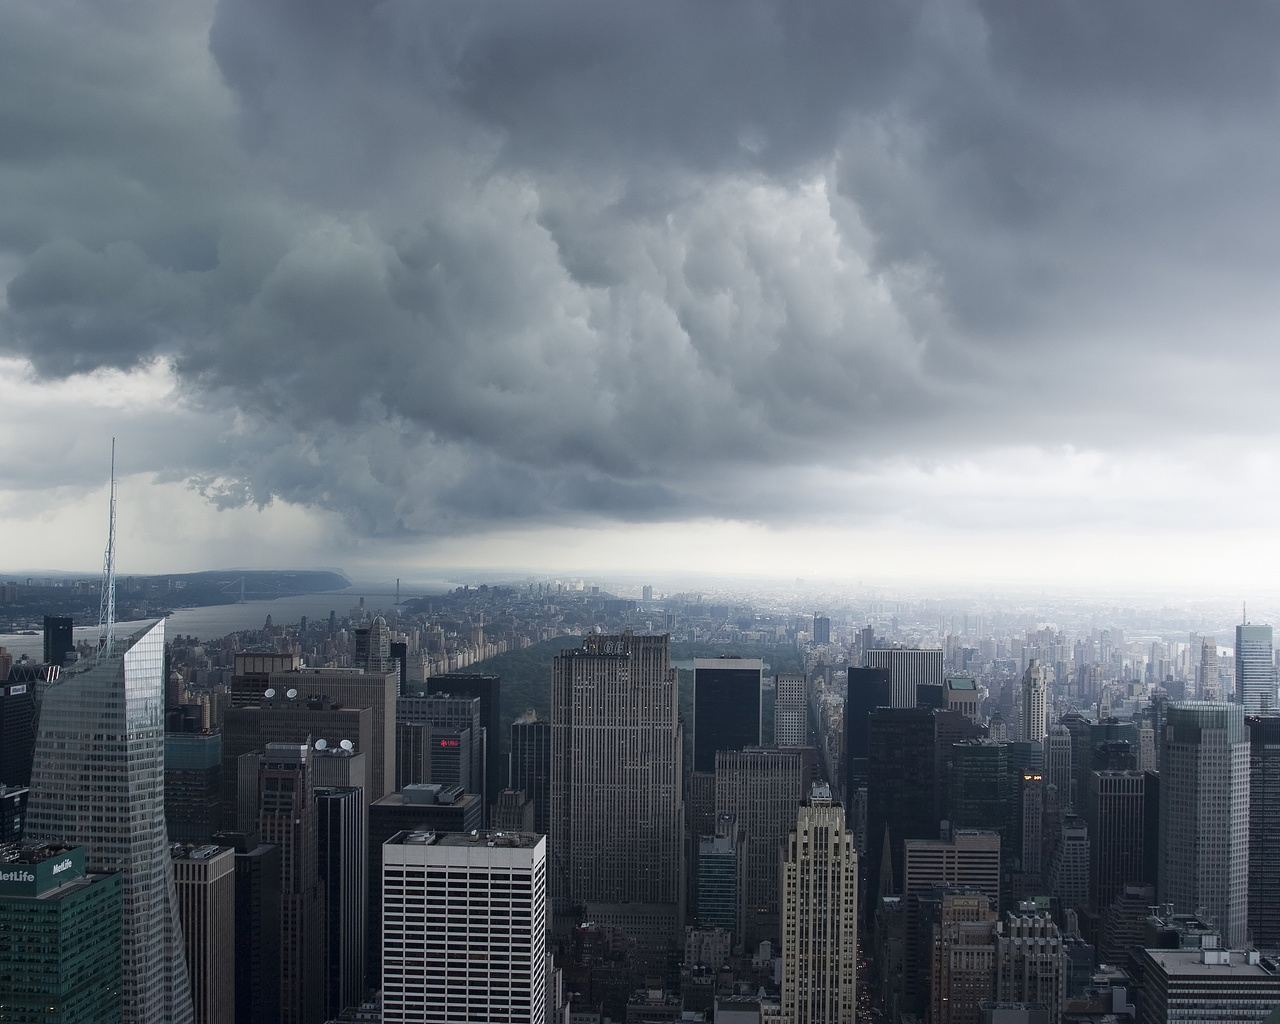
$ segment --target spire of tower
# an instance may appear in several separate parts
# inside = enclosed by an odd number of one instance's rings
[[[115,437],[112,437],[111,466],[109,497],[109,523],[107,544],[104,556],[104,564],[99,623],[99,655],[109,656],[113,653],[115,616],[115,533],[116,511],[116,489],[114,471]]]

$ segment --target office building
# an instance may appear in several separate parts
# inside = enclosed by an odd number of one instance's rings
[[[496,831],[535,832],[533,804],[521,790],[504,789],[498,794],[498,799],[491,809],[490,816],[492,829]]]
[[[924,708],[877,707],[870,714],[867,795],[867,851],[868,899],[899,891],[900,878],[880,876],[886,842],[890,850],[888,864],[894,874],[901,869],[903,842],[910,839],[935,839],[939,834],[937,763],[935,752],[935,711]]]
[[[979,890],[990,899],[992,906],[998,906],[1000,898],[1001,858],[1000,836],[996,833],[970,830],[956,830],[950,840],[907,840],[904,844],[904,872],[902,893],[908,897],[920,897],[936,886],[957,887]]]
[[[365,794],[364,805],[367,814],[368,800],[368,758],[366,754],[331,743],[322,738],[316,740],[312,750],[312,767],[315,786],[357,787]]]
[[[587,635],[581,647],[562,650],[553,661],[551,702],[552,766],[550,850],[553,899],[557,913],[588,903],[679,907],[682,896],[681,858],[684,827],[682,791],[682,729],[679,721],[677,671],[669,665],[669,637],[628,633],[619,636]],[[678,918],[671,942],[678,942],[683,930]]]
[[[66,617],[45,615],[43,623],[43,662],[47,665],[63,667],[66,655],[75,650],[73,635],[73,621],[71,617]]]
[[[532,803],[534,810],[533,832],[544,835],[548,833],[550,812],[551,726],[549,720],[539,719],[535,711],[527,710],[512,723],[510,735],[510,757],[509,776],[511,788],[523,791]]]
[[[1047,912],[1038,911],[1034,904],[1023,904],[1017,912],[1010,912],[998,925],[995,998],[997,1003],[1041,1004],[1047,1009],[1048,1024],[1057,1024],[1061,1019],[1066,993],[1068,958],[1059,929]]]
[[[368,708],[371,713],[371,744],[369,749],[356,748],[370,755],[370,798],[375,799],[393,791],[396,767],[395,736],[396,708],[399,686],[398,668],[385,671],[365,671],[354,668],[309,668],[290,671],[269,673],[269,688],[274,690],[278,701],[293,689],[301,700],[320,695],[343,709]]]
[[[383,1023],[388,1024],[425,1024],[463,1020],[527,1024],[542,1024],[546,1019],[548,966],[546,962],[547,896],[546,839],[542,836],[518,833],[439,834],[430,832],[400,832],[383,844],[381,901],[385,908],[382,947]]]
[[[782,878],[782,1014],[788,1024],[854,1024],[856,997],[858,859],[851,832],[845,828],[843,808],[832,802],[828,786],[814,786],[808,804],[799,808],[796,823],[785,848]]]
[[[698,658],[694,665],[693,771],[698,772],[714,772],[716,752],[720,750],[738,750],[761,745],[761,689],[763,662],[758,659],[727,658],[711,659]]]
[[[484,828],[483,800],[480,794],[467,794],[456,788],[449,789],[436,784],[414,784],[369,804],[366,852],[366,875],[368,880],[366,937],[366,985],[372,989],[378,988],[381,968],[379,936],[382,928],[380,889],[382,874],[381,856],[384,842],[401,831],[423,831],[467,833]]]
[[[1072,808],[1072,782],[1073,778],[1071,733],[1065,726],[1058,724],[1049,729],[1044,740],[1043,771],[1047,783],[1054,785],[1057,789],[1059,805],[1063,812],[1069,812]]]
[[[318,871],[318,820],[311,763],[311,749],[307,744],[269,743],[259,761],[259,800],[258,829],[264,842],[281,848],[280,909],[280,1024],[303,1024],[324,1019],[324,975],[326,959],[325,892]]]
[[[1044,870],[1043,858],[1044,842],[1043,831],[1046,789],[1043,775],[1039,773],[1022,772],[1015,776],[1017,787],[1015,802],[1019,818],[1016,834],[1018,841],[1016,849],[1021,872],[1038,893]]]
[[[354,786],[316,786],[315,790],[318,850],[317,871],[325,891],[327,947],[323,982],[325,991],[324,1012],[326,1019],[339,1016],[345,1009],[360,1006],[365,990],[367,903],[368,881],[366,871],[367,815],[364,790]]]
[[[1277,709],[1277,688],[1276,671],[1273,660],[1272,626],[1268,625],[1236,625],[1235,648],[1235,686],[1236,702],[1242,705],[1247,714],[1259,714]]]
[[[1174,949],[1147,948],[1142,951],[1142,995],[1140,1024],[1198,1024],[1207,1020],[1248,1023],[1268,1019],[1280,1001],[1280,968],[1272,958],[1262,956],[1256,951],[1232,951],[1216,948]]]
[[[20,788],[29,787],[34,753],[37,714],[36,687],[31,683],[6,682],[0,678],[0,785]]]
[[[216,732],[166,732],[164,738],[164,791],[166,823],[170,842],[206,845],[222,827],[221,774],[222,768],[221,734]]]
[[[116,639],[110,651],[70,667],[44,695],[37,734],[25,832],[26,838],[83,846],[87,872],[122,874],[124,907],[122,947],[124,1019],[132,1024],[186,1024],[192,1020],[192,1004],[168,846],[163,794],[164,752],[163,711],[164,620],[158,620],[124,640]]]
[[[383,616],[376,616],[369,627],[361,627],[353,629],[354,651],[352,660],[353,666],[369,672],[385,672],[395,667],[398,673],[398,666],[394,665],[391,648],[391,632]]]
[[[430,782],[431,725],[418,722],[398,722],[396,726],[396,791],[402,790],[405,785]]]
[[[1241,705],[1192,701],[1170,706],[1165,731],[1160,780],[1160,831],[1159,898],[1180,913],[1204,912],[1221,933],[1225,946],[1238,949],[1246,943],[1248,866],[1250,745]]]
[[[461,786],[466,792],[485,793],[484,756],[486,741],[479,698],[437,692],[431,695],[400,697],[397,703],[397,724],[408,723],[427,725],[431,730],[427,743],[428,759],[428,778],[424,780],[450,786]]]
[[[346,707],[323,695],[309,696],[287,690],[262,696],[260,705],[228,708],[222,727],[222,819],[225,826],[235,825],[238,831],[252,831],[258,808],[257,761],[252,760],[248,784],[249,800],[241,800],[239,762],[247,754],[263,750],[268,743],[314,744],[323,739],[327,747],[342,749],[342,740],[350,742],[354,751],[365,755],[370,769],[376,761],[374,753],[374,722],[372,709],[365,707]],[[371,797],[374,787],[370,779]]]
[[[1216,639],[1211,636],[1202,639],[1199,664],[1197,671],[1197,696],[1199,700],[1207,702],[1219,702],[1223,697],[1219,672],[1219,663]]]
[[[484,765],[484,788],[482,792],[486,809],[496,801],[498,792],[505,786],[502,774],[504,762],[501,723],[501,676],[481,673],[458,672],[432,676],[428,682],[431,687],[459,696],[477,698],[481,701],[482,754]]]
[[[1108,771],[1090,771],[1085,781],[1084,816],[1090,835],[1090,859],[1091,905],[1099,914],[1105,912],[1113,899],[1124,892],[1127,885],[1155,881],[1146,877],[1144,844],[1145,836],[1145,773],[1137,771]]]
[[[705,837],[699,840],[697,864],[697,918],[699,927],[703,929],[719,928],[733,935],[740,934],[739,909],[740,845],[734,828],[735,835],[720,835]]]
[[[715,821],[732,820],[744,842],[741,880],[743,909],[742,940],[751,949],[767,938],[776,944],[779,939],[779,875],[782,846],[795,824],[797,810],[810,790],[817,757],[814,748],[780,748],[718,752],[714,781]]]
[[[1262,949],[1280,949],[1280,715],[1246,716],[1250,739],[1249,807],[1248,930],[1254,944]]]
[[[235,1024],[235,889],[235,849],[207,843],[200,846],[177,846],[174,851],[173,866],[179,913],[181,918],[193,1002],[194,1024]]]
[[[1068,816],[1061,823],[1059,837],[1050,862],[1046,882],[1050,895],[1058,898],[1064,908],[1071,909],[1087,907],[1092,894],[1089,875],[1090,859],[1091,855],[1088,828],[1083,818]]]
[[[235,850],[235,1019],[238,1024],[277,1024],[280,1020],[280,911],[281,850],[279,846],[260,843],[256,829],[250,832],[224,831],[214,838],[219,843]]]
[[[813,643],[819,645],[825,645],[830,644],[830,617],[815,613],[813,620]]]
[[[864,652],[864,667],[888,670],[890,679],[890,706],[894,708],[914,708],[917,704],[917,685],[940,686],[944,683],[942,650],[895,649],[873,649]]]
[[[791,747],[806,746],[808,738],[808,723],[805,676],[801,674],[779,674],[775,678],[774,726],[773,743],[780,747]]]
[[[845,713],[846,794],[850,794],[866,784],[868,767],[870,714],[875,707],[889,707],[889,674],[887,669],[858,668],[851,665],[847,670],[847,683]]]
[[[257,706],[268,688],[272,688],[270,678],[273,673],[299,671],[303,665],[300,656],[292,654],[242,652],[234,654],[231,700],[232,706]]]
[[[0,784],[0,844],[20,841],[22,837],[29,791],[27,788],[13,788]]]
[[[1022,700],[1020,716],[1020,732],[1019,739],[1025,742],[1041,743],[1046,735],[1047,691],[1043,671],[1037,659],[1030,660],[1022,681]]]
[[[980,713],[981,693],[974,678],[962,676],[947,677],[946,684],[946,709],[958,712],[973,721],[978,721]]]
[[[950,820],[954,828],[986,830],[999,833],[1006,847],[1011,846],[1013,837],[1015,782],[1009,767],[1009,745],[991,740],[972,740],[952,745]]]
[[[944,890],[940,902],[937,922],[932,924],[930,1000],[930,1024],[981,1024],[981,1003],[991,1000],[994,991],[997,911],[987,896],[978,891]]]
[[[46,1024],[119,1024],[123,1020],[121,943],[123,914],[123,875],[87,873],[83,848],[49,844],[0,846],[0,1020]]]

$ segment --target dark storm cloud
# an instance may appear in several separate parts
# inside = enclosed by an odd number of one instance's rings
[[[48,376],[173,359],[186,407],[237,421],[181,465],[157,448],[156,467],[185,476],[220,505],[279,499],[343,511],[361,534],[465,532],[495,521],[725,516],[780,520],[838,509],[880,511],[878,501],[820,481],[822,471],[1027,444],[1121,447],[1200,432],[1260,430],[1275,363],[1277,236],[1277,14],[1270,7],[775,3],[334,3],[227,0],[213,9],[62,4],[0,13],[0,246],[11,269],[0,343]]]

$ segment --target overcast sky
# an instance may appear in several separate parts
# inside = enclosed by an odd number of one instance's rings
[[[865,2],[647,3],[21,0],[0,5],[0,524],[4,568],[93,569],[102,551],[109,437],[119,436],[121,570],[140,572],[238,566],[339,566],[366,577],[429,566],[702,570],[859,579],[1016,580],[1278,591],[1280,229],[1280,6],[1267,4]]]

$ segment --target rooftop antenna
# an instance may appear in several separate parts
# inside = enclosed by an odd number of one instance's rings
[[[114,646],[115,604],[115,537],[116,515],[116,488],[114,472],[115,437],[112,437],[111,466],[109,496],[109,524],[107,545],[104,556],[104,564],[99,623],[99,656],[112,656]]]

